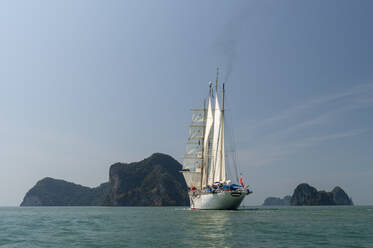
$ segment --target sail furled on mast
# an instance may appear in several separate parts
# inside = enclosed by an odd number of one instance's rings
[[[208,174],[209,166],[211,163],[211,158],[209,158],[210,150],[209,139],[212,127],[214,122],[212,109],[211,96],[211,83],[210,81],[210,86],[208,104],[207,112],[205,129],[204,138],[204,143],[203,147],[204,151],[203,158],[203,169],[202,186],[206,186],[208,183]]]
[[[225,159],[224,136],[224,89],[223,91],[222,98],[223,110],[220,107],[218,96],[216,89],[215,98],[214,124],[213,130],[212,147],[212,159],[213,163],[209,171],[209,178],[208,183],[213,184],[216,182],[222,182],[226,181],[226,168]]]
[[[219,138],[217,146],[217,150],[215,160],[216,163],[214,177],[214,182],[222,182],[226,181],[226,170],[225,157],[224,138],[224,127],[225,126],[221,125],[219,131]]]

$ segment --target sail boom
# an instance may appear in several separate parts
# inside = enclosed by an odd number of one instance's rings
[[[198,144],[203,143],[203,137],[202,140],[198,142],[196,141],[188,141],[184,144],[188,144],[186,145],[191,144]]]
[[[202,157],[192,156],[184,156],[185,159],[195,159],[202,160],[203,158]]]

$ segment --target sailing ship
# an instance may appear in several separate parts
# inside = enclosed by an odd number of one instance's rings
[[[184,159],[182,172],[188,187],[188,192],[190,203],[192,209],[233,210],[239,207],[246,195],[252,193],[248,187],[243,184],[242,176],[240,179],[240,184],[235,184],[227,177],[226,168],[226,159],[224,139],[224,103],[225,89],[223,83],[222,92],[222,107],[220,107],[218,96],[218,72],[217,74],[215,88],[215,93],[213,96],[212,81],[209,82],[209,89],[208,104],[206,109],[205,102],[202,109],[192,109],[192,123],[189,128],[189,135],[186,152]],[[214,108],[211,104],[214,100]]]

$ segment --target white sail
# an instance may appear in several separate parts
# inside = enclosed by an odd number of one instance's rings
[[[208,104],[208,108],[207,113],[205,130],[204,139],[204,158],[203,171],[202,186],[206,186],[208,177],[209,164],[210,159],[209,158],[209,147],[209,138],[212,127],[214,122],[213,117],[211,99],[211,81],[210,83],[210,88]]]
[[[215,168],[213,181],[216,182],[220,182],[220,178],[221,166],[222,166],[221,161],[221,149],[220,136],[221,134],[219,129],[219,141],[217,145],[215,156]]]
[[[190,156],[185,156],[184,158],[183,165],[183,169],[192,169],[201,168],[202,166],[202,159],[197,157]]]
[[[199,186],[201,182],[201,174],[200,172],[186,171],[182,171],[184,177],[187,185],[189,188],[194,187],[199,188]]]
[[[203,109],[192,109],[192,122],[195,123],[200,123],[205,121],[205,110]]]
[[[189,140],[194,139],[203,139],[203,137],[204,125],[190,125],[189,134]]]
[[[226,172],[225,157],[224,138],[224,127],[222,124],[219,133],[219,140],[216,157],[216,167],[214,179],[214,182],[222,182],[226,181]]]
[[[199,157],[202,158],[202,144],[199,140],[199,142],[188,142],[186,148],[186,155]]]
[[[183,169],[182,173],[189,188],[194,187],[201,189],[201,177],[202,173],[201,170],[203,166],[203,153],[202,155],[203,147],[204,130],[205,128],[204,124],[205,120],[205,108],[201,109],[192,109],[192,122],[193,124],[189,126],[189,135],[187,144],[186,151],[183,163]]]
[[[208,183],[211,185],[215,182],[219,181],[218,179],[220,175],[219,173],[220,171],[220,163],[219,154],[220,150],[219,149],[220,133],[221,115],[221,111],[218,99],[218,95],[216,91],[215,96],[215,103],[214,124],[213,132],[212,151],[212,165],[210,169],[209,178]]]

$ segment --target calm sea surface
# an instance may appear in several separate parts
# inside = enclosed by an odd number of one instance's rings
[[[178,207],[120,207],[116,208],[104,207],[31,207],[26,208],[12,207],[0,207],[0,247],[151,247],[281,247],[373,247],[373,206],[356,207],[278,207],[268,208],[264,207],[250,208],[237,211],[192,211],[186,208]]]

